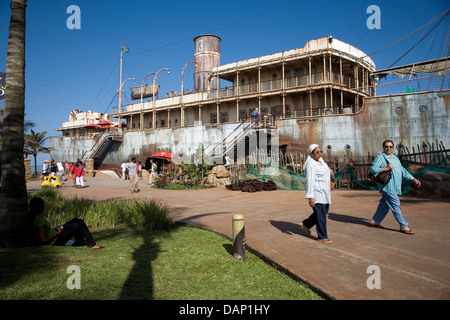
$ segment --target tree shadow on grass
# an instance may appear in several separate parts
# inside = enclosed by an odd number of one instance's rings
[[[124,300],[148,300],[153,298],[153,278],[152,263],[157,257],[160,250],[160,247],[158,243],[154,243],[155,238],[154,233],[146,231],[139,232],[144,242],[134,251],[132,256],[134,261],[134,265],[128,276],[128,277],[123,286],[120,294],[119,299]]]
[[[123,286],[119,298],[121,300],[151,300],[154,296],[153,272],[152,263],[157,257],[160,252],[160,246],[157,239],[169,236],[171,232],[175,230],[178,226],[175,225],[166,230],[145,230],[135,232],[142,238],[143,242],[139,247],[135,249],[132,256],[134,261],[134,265],[128,276],[128,277]]]

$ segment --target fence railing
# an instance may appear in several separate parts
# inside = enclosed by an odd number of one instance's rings
[[[354,156],[348,153],[340,157],[333,157],[330,153],[325,151],[323,158],[334,173],[339,173],[339,178],[334,187],[344,189],[356,189],[360,187],[355,178],[366,183],[375,185],[375,183],[369,181],[367,177],[375,156],[369,153],[365,156]],[[437,141],[433,143],[424,143],[415,147],[410,151],[408,147],[399,145],[398,149],[398,156],[401,161],[405,161],[409,164],[413,164],[417,166],[419,170],[423,169],[429,165],[437,165],[443,168],[450,168],[450,149],[446,149],[442,141]],[[235,183],[245,180],[245,176],[251,164],[255,167],[256,172],[261,172],[265,165],[272,156],[271,153],[263,150],[259,150],[255,153],[248,156],[249,161],[245,164],[232,164],[229,169],[231,183]],[[280,151],[278,158],[280,166],[290,170],[298,174],[304,174],[303,168],[307,158],[306,154],[301,152],[284,152]],[[346,168],[351,168],[351,173],[348,169]]]
[[[413,146],[410,152],[408,147],[401,146],[399,149],[400,153],[399,158],[405,160],[409,163],[414,164],[439,165],[445,168],[450,167],[450,149],[446,149],[442,141],[438,142],[438,140],[430,144],[423,142],[422,145]]]
[[[360,90],[361,92],[365,92],[366,88],[362,86],[362,82],[357,88],[357,82],[355,78],[344,75],[341,76],[339,73],[332,73],[329,72],[325,73],[318,73],[307,75],[285,78],[283,87],[283,79],[276,79],[259,82],[259,92],[266,92],[274,90],[287,89],[314,85],[329,84],[341,85],[350,89]],[[253,83],[241,84],[233,88],[228,87],[217,90],[217,89],[208,91],[208,98],[210,99],[231,97],[237,95],[242,95],[256,93],[258,92],[258,83],[254,82]]]

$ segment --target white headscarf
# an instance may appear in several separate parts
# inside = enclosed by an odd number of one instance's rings
[[[307,154],[308,156],[306,161],[304,165],[304,170],[306,167],[311,161],[316,161],[311,157],[311,153],[320,145],[316,144],[311,144],[308,149]],[[318,160],[321,164],[325,162],[324,161],[322,157]]]

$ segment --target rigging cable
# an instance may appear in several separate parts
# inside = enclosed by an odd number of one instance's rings
[[[439,25],[443,22],[448,15],[448,12],[450,12],[450,10],[448,10],[446,15],[442,17],[441,18],[427,33],[423,36],[408,50],[399,58],[387,68],[390,68],[403,58],[406,55],[411,51],[421,42]]]
[[[446,18],[450,13],[450,9],[447,9],[447,10],[435,18],[431,20],[427,23],[416,30],[407,35],[400,39],[374,52],[367,55],[361,57],[361,58],[358,59],[361,60],[367,57],[371,56],[396,44],[411,36],[427,26],[442,16],[445,15]]]
[[[94,105],[95,107],[94,101],[95,103],[97,99],[100,94],[104,88],[106,84],[109,80],[118,63],[119,62],[116,62],[113,67],[111,71],[101,88],[97,94],[94,99],[91,103],[92,108]]]
[[[109,104],[104,112],[105,113],[106,113],[113,102],[118,94],[118,92],[116,92],[116,93],[113,97]]]

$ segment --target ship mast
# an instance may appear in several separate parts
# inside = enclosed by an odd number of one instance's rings
[[[118,115],[119,113],[118,120],[118,128],[120,134],[122,131],[121,118],[121,114],[122,96],[122,87],[121,89],[122,83],[122,69],[123,51],[123,42],[121,42],[120,53],[120,68],[119,87],[119,91],[118,89],[119,96],[119,100]]]

